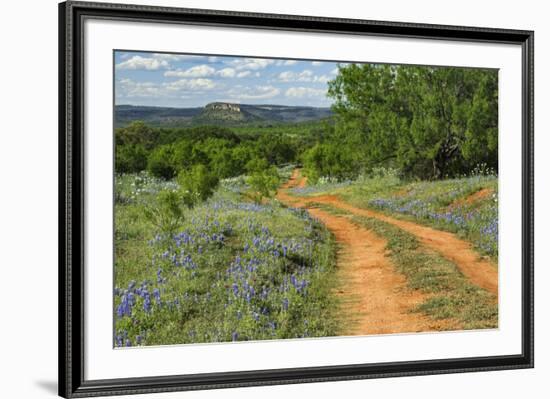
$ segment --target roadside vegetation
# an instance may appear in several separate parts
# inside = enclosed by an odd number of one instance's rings
[[[389,215],[425,224],[440,229],[452,232],[471,242],[481,255],[489,256],[496,262],[498,258],[498,178],[494,171],[479,166],[471,175],[447,179],[430,181],[405,179],[399,176],[396,170],[377,169],[368,176],[359,176],[355,181],[318,181],[317,184],[292,189],[293,194],[301,196],[337,195],[350,204],[361,208],[378,210]]]
[[[182,187],[175,181],[166,181],[144,174],[119,176],[116,183],[115,268],[115,346],[125,346],[309,337],[336,335],[337,328],[334,313],[338,307],[330,292],[334,282],[334,244],[331,234],[304,211],[285,208],[272,201],[259,204],[245,200],[248,189],[244,179],[223,180],[208,199],[189,209],[180,197]],[[153,205],[158,215],[148,218],[142,217]],[[172,197],[181,199],[174,203]]]
[[[421,246],[416,237],[388,223],[372,218],[360,216],[356,216],[349,212],[329,205],[320,204],[316,206],[327,212],[337,215],[350,218],[352,222],[373,231],[387,240],[387,249],[397,270],[407,278],[409,288],[420,291],[428,295],[428,300],[416,307],[415,311],[421,312],[437,320],[447,319],[451,321],[448,326],[449,329],[473,329],[494,328],[498,327],[498,314],[497,297],[472,284],[468,280],[459,270],[457,266],[440,255]]]

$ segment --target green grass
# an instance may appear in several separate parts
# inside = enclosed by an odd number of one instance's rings
[[[489,256],[496,264],[498,260],[498,177],[491,175],[477,175],[437,181],[402,181],[394,172],[372,177],[361,177],[354,181],[324,183],[294,189],[293,194],[307,197],[325,194],[336,194],[349,203],[360,208],[377,210],[391,216],[417,222],[443,230],[452,232],[472,243],[480,255]],[[491,194],[472,203],[464,201],[471,195],[485,188]]]
[[[160,189],[175,188],[175,183],[151,178],[145,175],[123,175],[116,178],[115,230],[115,346],[153,345],[330,336],[336,335],[338,329],[336,313],[339,305],[331,293],[335,283],[335,244],[331,233],[304,211],[286,208],[273,201],[267,204],[257,205],[243,201],[242,194],[247,188],[240,179],[225,180],[211,199],[192,210],[186,211],[184,220],[173,235],[159,232],[144,215],[144,210],[155,203],[156,194]]]
[[[359,216],[354,216],[350,213],[328,205],[319,205],[319,208],[336,215],[350,217],[351,221],[374,232],[387,240],[387,248],[390,253],[391,259],[397,270],[405,276],[411,289],[419,290],[430,297],[415,309],[437,320],[446,319],[458,320],[464,329],[473,329],[496,328],[498,324],[498,307],[496,297],[484,290],[470,283],[455,265],[438,254],[421,246],[416,237],[390,224],[377,219]]]

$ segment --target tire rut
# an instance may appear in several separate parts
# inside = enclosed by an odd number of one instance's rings
[[[307,209],[310,214],[322,222],[334,235],[339,247],[337,258],[337,272],[340,283],[336,293],[341,302],[342,312],[342,335],[363,335],[448,330],[458,327],[455,322],[448,320],[434,320],[418,312],[412,312],[413,308],[429,298],[419,291],[409,289],[405,277],[396,271],[391,261],[386,255],[386,240],[369,230],[352,223],[349,218],[330,214],[317,208],[307,206],[306,202],[298,200],[286,192],[288,188],[296,187],[303,183],[295,173],[291,178],[277,194],[277,198],[288,205]]]

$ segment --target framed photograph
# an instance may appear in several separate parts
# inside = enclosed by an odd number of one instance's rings
[[[533,32],[529,31],[129,5],[76,2],[59,4],[59,110],[60,180],[59,203],[59,394],[64,398],[510,369],[533,367]]]

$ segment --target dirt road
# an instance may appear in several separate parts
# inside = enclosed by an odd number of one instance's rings
[[[286,195],[290,202],[298,200],[325,204],[347,211],[359,216],[372,217],[391,224],[417,237],[423,245],[434,250],[457,265],[463,274],[474,284],[498,296],[498,271],[496,265],[483,258],[473,249],[471,244],[451,233],[439,230],[412,222],[394,218],[376,211],[356,207],[345,202],[337,196],[331,195],[314,196],[300,199]],[[299,175],[299,170],[295,170],[290,182],[298,187],[305,185],[305,179]]]
[[[412,308],[426,300],[426,295],[408,288],[405,277],[396,271],[390,260],[386,255],[386,241],[369,230],[352,223],[348,218],[331,214],[307,205],[312,199],[294,197],[288,193],[288,188],[304,186],[305,182],[299,175],[299,171],[295,171],[290,179],[278,192],[277,198],[289,206],[307,208],[309,213],[321,221],[334,235],[339,247],[337,259],[337,273],[341,284],[336,293],[342,301],[342,330],[340,335],[359,335],[447,330],[460,328],[455,322],[449,320],[435,321],[417,312],[413,313]]]

